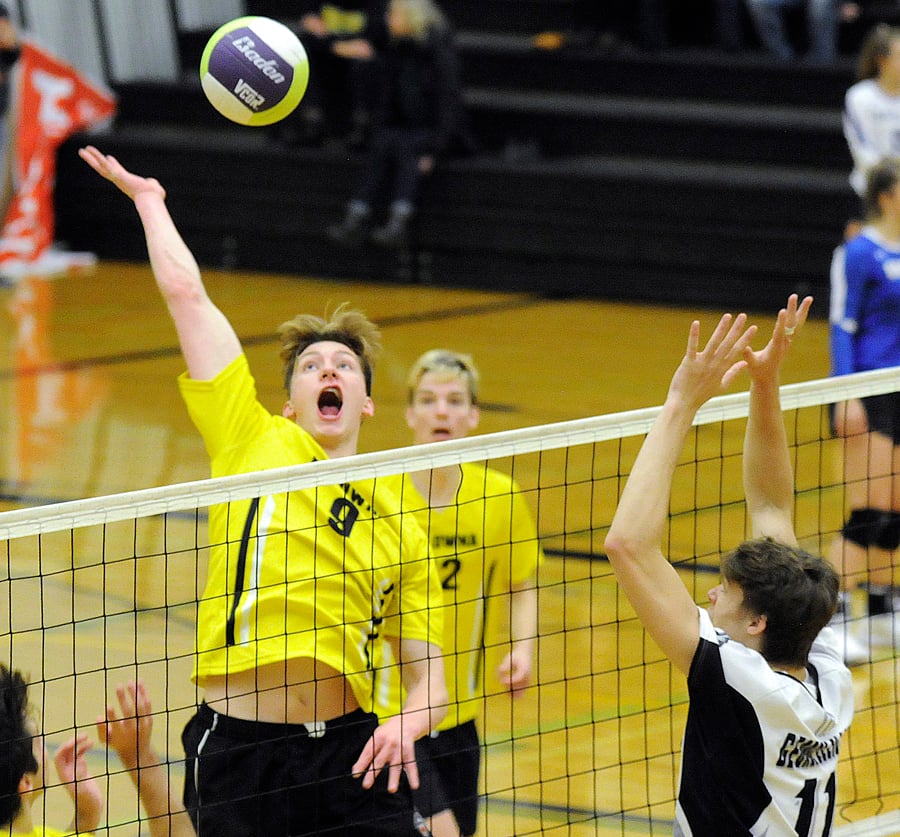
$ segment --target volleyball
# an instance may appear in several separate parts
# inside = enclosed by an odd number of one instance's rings
[[[306,52],[298,37],[285,25],[268,17],[246,16],[231,21],[218,28],[208,41],[202,54],[200,68],[201,86],[208,100],[218,112],[233,122],[250,126],[265,126],[281,120],[296,108],[305,93],[308,81],[309,67]]]

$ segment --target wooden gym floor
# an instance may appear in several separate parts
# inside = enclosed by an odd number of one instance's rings
[[[361,452],[405,446],[410,441],[404,419],[406,369],[422,351],[439,346],[470,352],[482,372],[482,433],[658,405],[684,349],[689,322],[698,317],[707,336],[720,312],[415,286],[378,285],[206,270],[208,291],[235,326],[247,350],[263,401],[275,412],[282,404],[275,327],[292,316],[349,301],[381,325],[385,349],[375,375],[376,414],[362,431]],[[670,834],[679,742],[685,714],[686,688],[627,614],[604,561],[562,560],[553,542],[541,578],[541,638],[538,656],[538,685],[512,704],[505,696],[488,699],[485,723],[483,834]],[[0,465],[0,510],[109,494],[208,477],[206,453],[184,410],[174,380],[182,368],[174,332],[146,266],[110,263],[76,275],[26,280],[1,292],[3,338],[0,342],[0,428],[5,450]],[[89,727],[118,676],[142,656],[135,635],[166,635],[171,660],[137,669],[150,680],[156,709],[177,707],[157,721],[157,735],[175,760],[181,754],[180,729],[194,700],[187,656],[194,641],[189,607],[87,620],[77,631],[79,670],[94,672],[79,679],[78,690],[55,672],[53,659],[74,657],[71,629],[18,631],[6,608],[32,610],[39,628],[46,613],[67,612],[75,595],[86,609],[109,608],[116,595],[110,576],[62,574],[23,582],[24,569],[10,565],[0,576],[0,654],[47,684],[37,694],[51,746],[60,742],[75,724]],[[837,824],[895,815],[900,807],[898,659],[891,656],[855,670],[858,714],[843,749]],[[826,377],[829,369],[826,300],[820,300],[785,369],[784,383]],[[162,566],[130,574],[121,596],[145,606],[161,599],[173,582]],[[111,834],[133,835],[135,809],[133,790],[113,776],[108,787]],[[48,822],[62,826],[70,815],[59,789],[48,793]],[[685,572],[685,579],[700,600],[716,576]],[[766,333],[782,300],[777,299],[758,318]],[[95,774],[107,771],[100,748],[90,758]]]

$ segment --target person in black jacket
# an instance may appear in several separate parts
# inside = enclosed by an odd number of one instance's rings
[[[368,156],[343,222],[327,228],[329,237],[337,243],[348,246],[359,246],[369,235],[377,203],[389,203],[389,215],[385,225],[370,232],[373,243],[390,248],[403,248],[407,243],[410,221],[416,208],[421,179],[433,171],[436,160],[456,149],[471,150],[462,107],[460,74],[452,30],[439,8],[430,0],[390,0],[387,13],[390,40],[381,60],[378,95]]]
[[[287,145],[317,145],[331,137],[344,140],[352,148],[361,148],[366,142],[371,121],[371,102],[375,89],[377,59],[386,45],[388,36],[385,15],[388,0],[313,0],[305,4],[305,11],[293,26],[306,50],[310,66],[309,83],[300,107],[276,129],[276,135]]]

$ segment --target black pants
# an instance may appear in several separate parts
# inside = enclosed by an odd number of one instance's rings
[[[326,723],[323,734],[311,733],[305,725],[275,724],[241,720],[222,716],[203,704],[184,730],[182,738],[186,754],[184,803],[200,837],[295,837],[299,835],[323,834],[355,837],[422,834],[414,824],[415,813],[410,788],[405,776],[397,793],[387,792],[387,771],[381,772],[374,787],[366,791],[350,771],[377,726],[377,717],[359,710]]]
[[[416,205],[422,175],[419,169],[419,159],[427,153],[433,142],[433,132],[426,130],[387,126],[375,128],[370,140],[370,147],[359,188],[355,197],[369,205],[402,201]]]
[[[628,39],[636,41],[641,47],[648,49],[659,49],[668,45],[669,6],[670,0],[580,0],[574,6],[575,25],[577,29],[585,29],[597,31],[610,31]]]
[[[301,34],[301,40],[307,52],[310,69],[308,85],[300,109],[317,108],[321,110],[331,131],[336,135],[344,134],[350,127],[352,115],[361,112],[370,113],[375,88],[376,72],[376,62],[336,56],[331,50],[331,42],[311,35]]]

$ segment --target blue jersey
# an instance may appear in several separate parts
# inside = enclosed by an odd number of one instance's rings
[[[858,236],[835,250],[831,271],[831,300],[830,311],[832,374],[839,375],[900,365],[900,243],[887,242],[873,227],[866,227]]]

